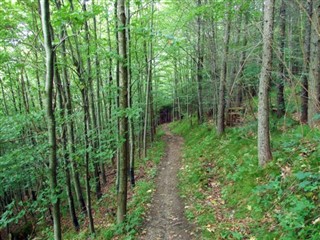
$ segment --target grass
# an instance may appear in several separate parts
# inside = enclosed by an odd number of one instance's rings
[[[306,126],[302,126],[289,119],[280,121],[272,118],[272,146],[274,159],[263,169],[258,165],[257,148],[256,123],[248,124],[243,127],[227,129],[223,137],[217,137],[214,129],[210,125],[191,126],[189,121],[176,122],[171,125],[172,130],[185,138],[183,165],[179,174],[181,195],[187,200],[186,217],[196,223],[200,230],[201,239],[320,239],[320,191],[319,145],[320,135],[318,130],[312,130]]]

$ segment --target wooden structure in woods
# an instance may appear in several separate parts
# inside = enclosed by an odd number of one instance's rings
[[[244,107],[232,107],[227,109],[226,124],[228,126],[234,126],[239,124],[243,122],[244,115],[246,110],[245,109]]]

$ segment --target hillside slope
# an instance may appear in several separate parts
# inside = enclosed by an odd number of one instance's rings
[[[202,233],[202,239],[320,239],[320,198],[319,145],[320,135],[318,130],[312,130],[306,126],[297,125],[293,122],[278,122],[272,123],[272,146],[274,158],[263,170],[258,164],[256,141],[256,127],[255,123],[240,127],[228,129],[226,133],[222,138],[218,138],[213,127],[209,125],[191,126],[189,121],[185,120],[171,124],[172,131],[185,137],[183,165],[179,174],[181,195],[187,200],[186,215],[189,220],[196,223]]]

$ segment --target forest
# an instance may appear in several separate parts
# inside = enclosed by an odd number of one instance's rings
[[[320,0],[0,0],[0,239],[146,239],[251,239],[320,239]]]

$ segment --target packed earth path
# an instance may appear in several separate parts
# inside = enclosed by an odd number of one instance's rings
[[[188,223],[184,215],[184,205],[178,193],[178,181],[177,174],[179,170],[181,161],[181,151],[183,140],[181,137],[172,134],[169,129],[167,123],[162,127],[165,132],[164,139],[166,143],[166,153],[159,166],[158,174],[156,180],[156,191],[154,194],[150,210],[147,217],[139,239],[144,240],[177,240],[189,240],[195,238],[193,230],[193,226]]]

